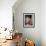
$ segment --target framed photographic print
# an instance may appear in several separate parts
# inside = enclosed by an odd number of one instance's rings
[[[34,28],[35,26],[35,13],[23,13],[23,26],[27,28]]]

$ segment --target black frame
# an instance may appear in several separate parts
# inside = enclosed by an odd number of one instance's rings
[[[35,26],[35,13],[23,13],[23,27],[26,28],[34,28]],[[32,15],[33,17],[33,26],[31,27],[25,27],[24,24],[24,19],[25,15]]]

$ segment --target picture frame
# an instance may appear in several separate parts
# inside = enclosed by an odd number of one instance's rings
[[[26,28],[34,28],[35,26],[35,13],[23,13],[23,27]]]

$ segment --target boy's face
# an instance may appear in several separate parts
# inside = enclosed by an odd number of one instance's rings
[[[27,17],[26,16],[25,21],[28,25],[28,21],[29,22],[31,18]]]
[[[25,25],[32,25],[32,16],[31,15],[27,15],[26,17],[25,15]]]

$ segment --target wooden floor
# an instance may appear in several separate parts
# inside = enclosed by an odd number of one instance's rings
[[[6,40],[6,42],[2,43],[0,46],[16,46],[15,43],[15,39],[11,40]]]

